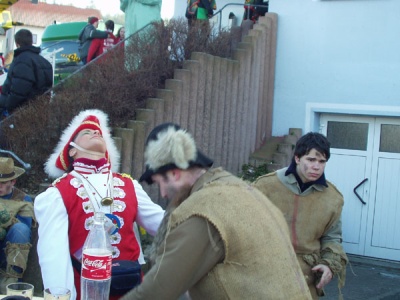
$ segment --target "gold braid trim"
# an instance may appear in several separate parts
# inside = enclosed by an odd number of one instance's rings
[[[128,179],[134,180],[129,174],[125,173],[121,173],[120,175],[125,178],[130,178]]]
[[[63,151],[62,151],[59,156],[60,160],[61,163],[64,170],[66,171],[68,168],[67,164],[66,163],[64,158],[64,154]]]

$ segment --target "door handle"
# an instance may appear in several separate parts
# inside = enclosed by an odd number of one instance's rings
[[[365,205],[366,205],[366,203],[357,192],[356,190],[369,179],[367,178],[363,179],[353,190],[353,191],[359,200]]]

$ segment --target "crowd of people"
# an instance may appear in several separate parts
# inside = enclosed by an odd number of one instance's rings
[[[4,276],[1,282],[8,283],[22,277],[30,247],[30,227],[38,222],[39,239],[37,249],[44,287],[63,286],[71,290],[71,299],[80,299],[80,254],[95,212],[103,212],[116,229],[110,236],[113,259],[145,263],[135,223],[155,237],[149,256],[151,268],[139,283],[124,295],[110,295],[110,299],[295,299],[317,299],[323,295],[323,288],[336,274],[343,286],[347,257],[341,245],[341,212],[343,205],[343,195],[324,177],[324,168],[330,156],[330,144],[324,135],[311,132],[300,138],[296,145],[292,162],[288,167],[260,177],[252,185],[219,167],[213,167],[213,160],[201,152],[190,133],[176,124],[166,123],[156,126],[148,136],[144,153],[146,168],[139,181],[132,179],[129,174],[118,174],[119,155],[110,133],[107,114],[92,108],[78,114],[63,132],[58,144],[45,164],[45,172],[54,180],[50,187],[35,198],[34,205],[27,195],[15,188],[15,179],[23,173],[22,169],[15,167],[11,158],[0,158],[0,183],[1,209],[5,208],[13,221],[7,220],[1,225],[5,230],[2,242],[5,246],[2,263]],[[161,196],[169,201],[165,210],[151,200],[139,182],[158,185]],[[8,259],[11,255],[15,258],[17,253],[21,258],[17,263]]]
[[[33,33],[27,29],[21,29],[14,35],[15,43],[17,48],[12,52],[13,58],[9,68],[5,68],[5,61],[2,54],[0,56],[0,73],[7,77],[0,87],[0,120],[10,114],[17,108],[27,103],[27,101],[43,94],[51,88],[53,84],[53,67],[47,59],[40,55],[41,48],[33,46]],[[125,35],[125,27],[120,27],[114,37],[114,23],[111,19],[105,22],[106,30],[104,31],[98,30],[99,19],[96,17],[89,17],[88,23],[79,34],[79,40],[80,44],[79,48],[80,60],[85,64],[93,60],[102,54],[108,51],[117,44],[124,45]]]
[[[323,289],[337,274],[340,288],[344,283],[347,257],[342,247],[341,216],[343,196],[325,177],[324,170],[330,155],[330,143],[322,134],[311,132],[301,137],[296,144],[292,161],[288,167],[260,177],[253,183],[248,183],[219,167],[214,167],[213,160],[201,152],[190,133],[176,124],[166,123],[156,126],[147,137],[144,154],[146,167],[139,181],[118,172],[120,156],[110,133],[108,116],[100,110],[93,109],[80,112],[62,133],[58,144],[45,164],[45,171],[54,181],[48,189],[36,197],[33,205],[30,197],[15,187],[16,180],[25,171],[15,166],[12,158],[0,157],[0,240],[2,244],[0,255],[1,270],[0,293],[4,292],[6,284],[21,280],[26,269],[31,242],[31,228],[38,223],[39,238],[37,248],[44,287],[63,286],[71,290],[71,299],[80,299],[80,254],[95,212],[103,212],[116,229],[110,236],[113,258],[145,264],[137,224],[154,237],[149,257],[151,268],[125,295],[110,295],[110,299],[222,299],[248,298],[253,299],[317,299],[324,294]],[[139,182],[158,185],[161,197],[168,200],[165,210],[152,201]]]
[[[14,56],[4,84],[0,88],[0,118],[8,115],[15,109],[34,97],[42,94],[51,88],[53,83],[53,70],[51,64],[40,55],[40,48],[33,46],[33,40],[32,33],[25,28],[15,34],[16,50],[9,53]],[[125,27],[120,27],[114,36],[114,22],[110,20],[106,21],[104,31],[98,29],[99,23],[99,18],[93,16],[88,18],[88,23],[79,34],[79,59],[85,65],[109,50],[116,45],[125,39]],[[128,12],[125,19],[129,36],[153,21],[160,21],[161,1],[139,1],[121,0],[121,10]],[[207,24],[204,28],[204,35],[207,39],[209,29],[207,20],[212,17],[217,7],[215,0],[188,0],[185,15],[188,19],[189,31],[189,40],[194,36],[192,28],[195,21]],[[256,23],[259,16],[268,12],[268,2],[246,0],[243,20],[250,19]],[[0,72],[4,74],[5,66],[4,57],[0,54]]]
[[[39,239],[37,249],[44,287],[64,287],[71,290],[71,300],[80,299],[80,253],[91,226],[95,212],[103,212],[109,224],[114,224],[115,228],[110,234],[113,259],[146,264],[137,226],[144,228],[154,238],[149,257],[150,269],[125,295],[110,294],[111,299],[317,299],[324,294],[323,289],[337,274],[340,286],[344,285],[347,257],[342,247],[341,214],[344,202],[342,194],[325,178],[324,169],[330,157],[330,143],[322,134],[311,132],[301,137],[296,144],[291,164],[285,168],[260,177],[251,184],[215,165],[213,159],[201,152],[189,131],[172,122],[156,126],[150,133],[145,144],[145,171],[137,181],[128,174],[119,173],[120,155],[112,137],[107,114],[97,109],[89,109],[78,113],[64,130],[55,149],[44,164],[47,175],[55,181],[34,200],[16,187],[16,180],[25,171],[15,166],[12,158],[0,157],[0,293],[4,293],[6,284],[21,280],[27,267],[28,256],[31,246],[31,229],[38,224]],[[22,29],[15,34],[17,48],[0,99],[0,109],[12,110],[34,96],[44,93],[52,84],[52,67],[32,44],[32,32]],[[79,35],[81,60],[86,64],[110,49],[125,38],[125,28],[121,27],[114,37],[114,21],[106,21],[106,31],[97,30],[99,19],[92,16]],[[158,185],[161,197],[169,201],[164,209],[149,198],[141,182]],[[206,0],[205,13],[207,19],[212,15],[214,2]]]
[[[98,30],[99,20],[97,17],[89,17],[87,25],[83,28],[79,34],[79,40],[80,44],[79,48],[80,60],[85,64],[86,64],[98,57],[102,54],[110,50],[117,44],[125,39],[125,27],[120,27],[116,36],[113,34],[115,25],[113,20],[107,20],[105,23],[105,31]]]

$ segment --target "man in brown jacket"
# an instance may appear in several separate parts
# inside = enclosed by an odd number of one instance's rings
[[[167,123],[158,126],[151,132],[147,140],[145,149],[146,171],[139,180],[150,184],[157,183],[160,189],[161,196],[170,200],[166,214],[155,238],[151,258],[153,266],[145,276],[142,284],[124,296],[123,299],[176,299],[188,290],[191,299],[311,299],[308,289],[291,244],[286,223],[280,211],[259,191],[221,168],[211,169],[213,161],[198,150],[191,135],[175,124]]]
[[[340,287],[344,285],[347,257],[341,245],[342,240],[341,213],[344,202],[342,194],[337,190],[335,186],[325,179],[324,170],[330,155],[330,143],[322,134],[310,132],[299,139],[296,145],[292,162],[288,168],[281,169],[273,173],[262,176],[256,180],[255,185],[262,192],[283,212],[289,227],[293,246],[314,299],[323,296],[323,287],[330,282],[333,276],[338,274]]]

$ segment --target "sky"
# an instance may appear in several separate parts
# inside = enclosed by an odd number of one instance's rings
[[[115,14],[124,14],[120,9],[120,0],[46,0],[47,3],[52,4],[71,5],[77,7],[86,8],[92,4],[94,4],[95,8],[99,9],[103,15],[108,14],[114,15]],[[171,7],[173,11],[173,0],[163,0],[163,4],[161,14],[163,19],[171,15]]]

